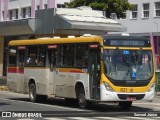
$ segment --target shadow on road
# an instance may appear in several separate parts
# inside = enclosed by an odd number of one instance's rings
[[[0,102],[0,106],[6,105],[10,105],[11,104],[3,103],[5,102]]]
[[[89,110],[97,112],[129,112],[127,113],[134,112],[152,112],[153,110],[149,108],[146,108],[138,106],[132,106],[131,109],[127,110],[122,109],[117,105],[109,105],[108,103],[105,103],[101,104],[91,104],[93,105],[86,110]],[[79,108],[77,102],[75,101],[66,102],[64,99],[54,99],[49,98],[46,102],[40,104],[55,105],[64,107],[73,108]],[[15,100],[22,101],[30,102],[29,98],[10,98],[11,100]]]

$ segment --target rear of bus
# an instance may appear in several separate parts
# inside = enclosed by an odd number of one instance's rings
[[[101,82],[101,101],[119,101],[119,105],[123,108],[130,108],[132,104],[132,100],[133,101],[139,100],[152,101],[153,97],[154,97],[155,85],[155,78],[153,54],[151,44],[149,39],[147,38],[142,37],[122,36],[103,36],[104,47],[103,54],[103,61],[104,69],[102,69]]]

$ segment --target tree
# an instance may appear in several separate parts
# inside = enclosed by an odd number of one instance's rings
[[[129,3],[128,4],[128,0],[75,0],[69,3],[65,3],[65,5],[69,8],[73,8],[83,6],[89,6],[93,8],[91,9],[97,10],[101,10],[106,11],[106,17],[110,18],[111,14],[112,13],[116,13],[118,19],[119,18],[125,17],[124,11],[128,10],[132,10],[133,7],[134,6]]]

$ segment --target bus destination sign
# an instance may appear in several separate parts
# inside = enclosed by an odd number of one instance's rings
[[[145,40],[122,40],[108,39],[110,40],[105,40],[104,43],[105,45],[114,46],[133,46],[137,47],[135,46],[140,47],[145,47],[143,46],[147,47],[150,46],[150,41],[148,40],[149,41]]]
[[[140,41],[128,40],[110,40],[110,45],[118,45],[122,46],[120,45],[125,46],[129,46],[127,45],[132,46],[144,46],[144,44],[145,46],[144,41]]]

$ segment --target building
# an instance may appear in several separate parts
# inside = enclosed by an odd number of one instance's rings
[[[7,50],[6,52],[8,42],[9,40],[14,39],[29,38],[27,37],[33,36],[33,30],[30,29],[34,27],[33,25],[32,27],[34,20],[31,19],[34,18],[35,18],[35,11],[37,10],[41,10],[49,8],[61,8],[65,7],[64,4],[66,2],[71,2],[72,0],[31,0],[0,0],[0,76],[5,75],[6,75],[6,56]],[[27,23],[31,24],[31,27],[27,27]],[[20,24],[21,21],[21,26]]]
[[[72,35],[79,36],[85,33],[87,33],[99,35],[105,34],[105,32],[112,31],[118,31],[120,32],[125,30],[126,28],[120,24],[118,22],[111,19],[107,19],[103,14],[105,13],[103,11],[99,11],[93,10],[89,7],[85,7],[85,6],[77,8],[70,9],[66,8],[64,8],[64,2],[69,2],[72,0],[0,0],[0,76],[4,75],[5,76],[6,75],[7,63],[8,42],[11,40],[22,39],[32,39],[42,37],[51,37],[58,36],[65,37],[69,35]]]
[[[157,70],[160,70],[160,0],[128,0],[128,2],[134,5],[134,9],[131,11],[125,11],[124,13],[126,14],[126,18],[122,18],[118,20],[116,20],[127,28],[127,31],[125,31],[131,35],[138,36],[143,36],[148,37],[153,36],[152,38],[154,49],[155,54],[157,63]]]
[[[155,51],[155,54],[160,54],[160,41],[159,43],[160,37],[160,0],[128,0],[128,2],[134,5],[134,9],[132,11],[128,11],[124,12],[126,14],[126,18],[121,18],[120,20],[116,20],[119,22],[127,28],[127,33],[132,34],[130,35],[143,36],[150,36],[151,33],[153,35],[153,39]]]

